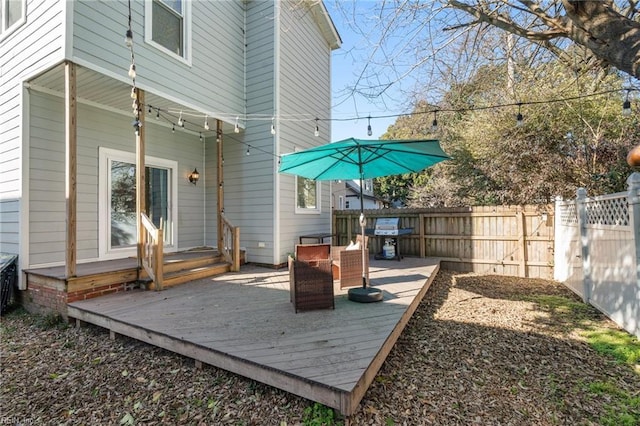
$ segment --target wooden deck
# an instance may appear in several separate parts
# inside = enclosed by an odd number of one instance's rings
[[[245,265],[240,272],[195,281],[158,292],[134,290],[93,299],[69,303],[68,308],[69,316],[192,358],[199,362],[215,366],[337,409],[346,416],[353,414],[369,386],[413,313],[425,294],[439,268],[439,262],[434,259],[405,258],[401,262],[371,260],[371,285],[384,290],[384,302],[364,304],[349,301],[345,291],[336,286],[336,309],[295,313],[289,298],[288,271]]]

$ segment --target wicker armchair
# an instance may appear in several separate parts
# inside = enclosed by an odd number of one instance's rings
[[[290,296],[294,306],[295,312],[309,310],[335,308],[331,258],[330,259],[331,248],[330,244],[304,244],[296,246],[296,259],[289,257],[290,289]]]
[[[351,250],[346,250],[347,246],[332,246],[331,251],[333,278],[339,280],[341,289],[351,287],[362,286],[363,268],[362,264],[363,260],[363,249]],[[369,264],[368,241],[368,237],[365,235],[364,246],[365,277],[369,282]],[[358,235],[356,241],[362,245],[362,236]]]

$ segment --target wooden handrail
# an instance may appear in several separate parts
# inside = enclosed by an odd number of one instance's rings
[[[218,247],[218,251],[225,257],[226,261],[231,264],[231,271],[236,272],[240,270],[240,229],[232,224],[224,215],[221,216],[222,230],[222,247]]]
[[[160,224],[160,228],[157,228],[144,212],[141,215],[141,223],[143,228],[142,237],[142,265],[150,277],[153,281],[153,287],[157,290],[162,290],[163,286],[163,231],[162,227],[163,223],[162,218]]]

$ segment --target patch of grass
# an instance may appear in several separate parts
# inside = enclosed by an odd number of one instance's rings
[[[49,314],[45,315],[41,315],[35,316],[34,320],[34,324],[38,327],[44,330],[57,329],[63,330],[69,327],[69,323],[59,314]]]
[[[633,396],[618,387],[613,383],[609,382],[598,382],[589,383],[587,387],[588,392],[595,395],[599,398],[607,401],[604,405],[606,412],[598,420],[598,424],[605,426],[635,426],[640,425],[640,396]]]
[[[591,325],[592,321],[599,319],[601,314],[593,307],[578,300],[574,300],[568,297],[553,295],[531,295],[524,297],[524,300],[535,303],[539,306],[541,310],[548,312],[552,316],[554,320],[559,320],[563,323],[571,324],[575,327],[583,327]]]
[[[637,338],[622,330],[610,329],[596,329],[582,332],[586,338],[590,345],[598,352],[610,356],[619,362],[633,366],[640,363],[640,342]]]
[[[333,409],[330,408],[318,403],[314,403],[313,405],[304,409],[302,424],[305,426],[330,426],[334,425],[336,426],[344,424],[337,420]]]
[[[550,321],[565,330],[577,330],[587,341],[593,349],[600,353],[611,357],[617,361],[639,369],[640,361],[640,341],[624,330],[607,328],[598,324],[598,320],[603,318],[602,314],[595,308],[580,301],[566,297],[553,295],[530,295],[524,299],[534,303],[542,310],[549,313]]]

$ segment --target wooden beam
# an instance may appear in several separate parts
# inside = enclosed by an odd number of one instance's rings
[[[76,67],[74,63],[66,61],[65,64],[65,181],[66,203],[65,272],[66,277],[76,277],[77,255],[76,235],[77,219],[77,105],[76,98],[77,94],[76,81]]]
[[[140,123],[136,136],[136,218],[138,235],[137,242],[137,251],[138,267],[142,268],[144,232],[142,223],[141,213],[146,212],[146,207],[145,202],[146,198],[145,153],[145,124],[144,91],[136,87],[139,110],[138,120]]]
[[[224,187],[223,164],[223,135],[222,126],[223,124],[221,120],[216,120],[217,163],[217,244],[218,252],[220,252],[224,245],[224,240],[222,218],[224,211]]]

